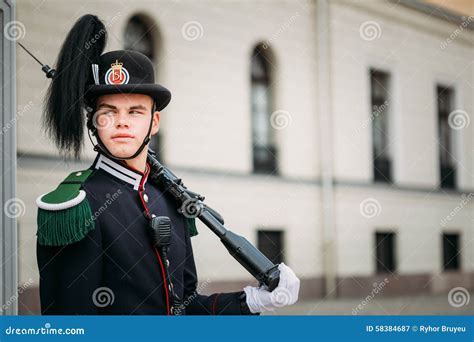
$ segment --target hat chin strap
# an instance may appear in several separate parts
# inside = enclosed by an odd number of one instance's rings
[[[101,140],[97,132],[97,128],[92,129],[92,133],[96,138],[97,142],[98,143],[94,145],[94,151],[104,153],[107,157],[119,160],[127,160],[136,158],[143,150],[145,147],[149,142],[151,140],[150,135],[152,127],[153,119],[153,113],[152,113],[150,122],[147,134],[141,145],[138,149],[132,156],[126,157],[119,157],[115,156],[107,149],[105,145]],[[89,133],[89,137],[93,145],[94,144],[92,140]]]

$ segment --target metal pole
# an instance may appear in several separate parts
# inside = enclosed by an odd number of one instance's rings
[[[323,248],[321,257],[323,261],[323,270],[325,281],[325,293],[327,297],[336,297],[337,276],[336,247],[336,232],[334,204],[333,155],[332,137],[333,131],[331,107],[331,77],[330,72],[331,68],[330,59],[330,12],[328,0],[316,0],[317,51],[318,57],[317,71],[318,89],[318,97],[319,134],[320,140],[319,142],[321,162],[321,177],[322,189],[321,193],[322,213],[322,232]]]

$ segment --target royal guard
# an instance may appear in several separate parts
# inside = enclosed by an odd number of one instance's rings
[[[104,25],[95,15],[85,15],[78,20],[69,33],[58,56],[55,74],[47,94],[43,121],[47,131],[62,155],[79,158],[86,128],[98,154],[89,168],[72,172],[52,191],[38,197],[37,259],[40,275],[41,314],[135,314],[158,315],[201,314],[231,315],[254,314],[297,302],[300,281],[289,267],[283,264],[277,265],[280,272],[278,287],[270,292],[266,286],[246,286],[242,291],[202,295],[197,292],[197,277],[191,237],[197,234],[194,219],[184,214],[165,190],[149,180],[151,165],[147,162],[148,146],[151,136],[158,133],[161,113],[171,101],[171,93],[166,87],[155,83],[153,63],[144,55],[136,51],[122,50],[104,53],[107,33]]]

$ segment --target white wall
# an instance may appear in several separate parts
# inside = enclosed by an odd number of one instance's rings
[[[362,183],[366,186],[339,186],[336,195],[336,212],[338,244],[338,275],[369,275],[375,273],[375,230],[391,229],[396,232],[396,258],[398,271],[403,274],[440,272],[442,263],[441,235],[443,230],[453,230],[461,233],[461,262],[464,271],[474,271],[474,258],[472,247],[474,205],[471,200],[442,230],[442,221],[463,199],[459,193],[443,192],[438,189],[439,173],[436,98],[436,84],[440,81],[453,85],[457,96],[456,109],[464,109],[473,121],[472,89],[474,72],[472,60],[474,50],[472,45],[473,33],[465,31],[465,35],[459,36],[444,51],[439,44],[456,29],[456,25],[433,18],[427,20],[426,16],[402,7],[393,10],[394,4],[385,2],[366,2],[352,5],[348,2],[331,2],[332,79],[334,126],[335,178],[342,183]],[[372,159],[370,88],[368,71],[372,67],[390,72],[392,83],[389,104],[393,134],[390,139],[393,149],[394,185],[372,185]],[[473,122],[469,126],[455,133],[459,144],[456,154],[459,190],[468,191],[474,189],[473,146]],[[359,28],[366,21],[375,21],[379,26],[380,38],[369,41],[362,39]],[[360,206],[366,198],[375,198],[381,213],[372,219],[362,216]],[[408,187],[427,190],[400,190]]]
[[[393,133],[389,140],[393,151],[394,180],[397,185],[431,188],[436,187],[439,182],[439,149],[437,138],[436,86],[438,81],[453,84],[457,95],[456,109],[466,110],[472,120],[474,109],[472,83],[474,72],[472,60],[474,49],[472,44],[473,32],[466,30],[444,50],[439,45],[458,27],[435,18],[427,20],[425,15],[388,2],[376,2],[354,3],[335,1],[331,5],[332,79],[334,126],[335,175],[337,179],[367,182],[372,180],[372,144],[371,140],[369,68],[374,67],[390,72],[392,83],[389,104]],[[467,128],[454,132],[459,134],[459,148],[455,157],[458,161],[458,181],[460,190],[474,189],[473,139],[474,125],[470,124]],[[375,29],[380,35],[379,39],[363,40],[359,27],[369,21],[373,21],[380,27]]]

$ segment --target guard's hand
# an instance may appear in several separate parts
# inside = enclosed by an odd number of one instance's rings
[[[266,311],[273,311],[274,309],[294,304],[297,300],[300,286],[300,281],[295,274],[292,269],[283,263],[282,263],[277,267],[280,271],[280,278],[278,286],[271,292],[268,291],[268,287],[264,285],[257,287],[248,286],[244,288],[246,295],[246,302],[251,312],[256,313]]]

